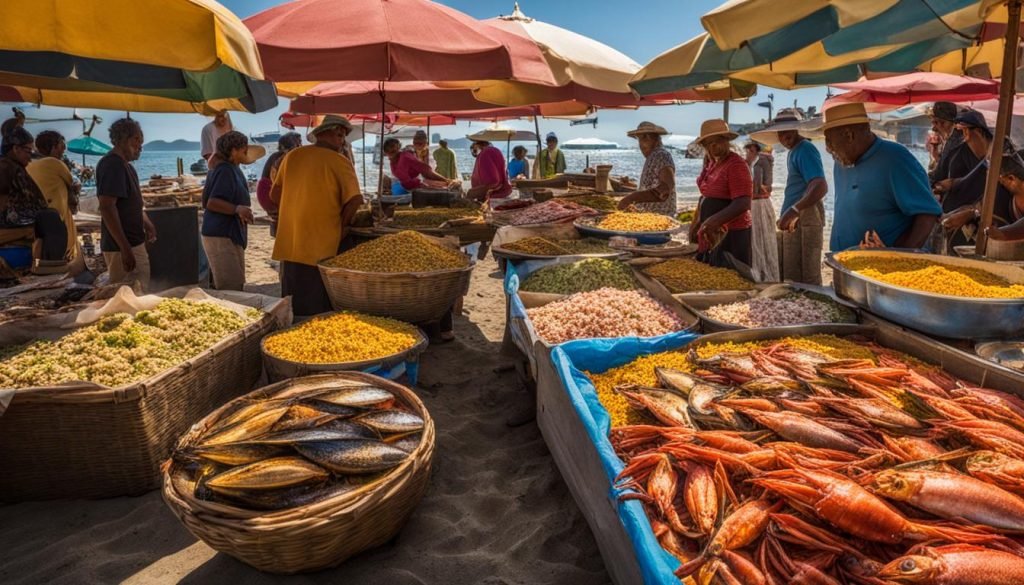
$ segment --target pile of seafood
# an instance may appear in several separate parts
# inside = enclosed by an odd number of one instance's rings
[[[578,293],[540,307],[528,309],[527,314],[541,339],[549,344],[557,344],[574,339],[612,337],[654,337],[681,330],[685,327],[683,321],[667,307],[652,297],[646,290],[625,291],[612,288],[602,288],[594,291]]]
[[[834,258],[845,267],[863,276],[889,284],[935,294],[972,298],[1024,298],[1024,284],[1015,284],[998,275],[983,269],[939,263],[927,258],[885,257],[839,253]]]
[[[590,258],[572,263],[556,264],[539,269],[526,278],[519,289],[526,292],[565,294],[593,291],[603,288],[611,288],[621,290],[632,290],[640,288],[640,284],[628,265],[619,261],[600,258]]]
[[[542,237],[529,237],[503,244],[504,249],[521,253],[540,256],[555,256],[589,254],[608,253],[612,252],[608,245],[608,240],[593,238],[567,239],[550,239]]]
[[[421,442],[424,419],[403,407],[392,392],[362,383],[341,383],[279,398],[243,399],[222,415],[196,440],[179,446],[171,458],[180,465],[171,477],[177,491],[192,494],[198,499],[254,510],[276,510],[306,505],[353,490],[374,481],[407,459]]]
[[[223,339],[262,317],[262,312],[251,308],[242,314],[217,304],[173,298],[160,301],[153,309],[139,311],[134,314],[118,313],[105,317],[93,324],[81,327],[54,341],[41,340],[27,345],[8,346],[0,349],[0,388],[17,388],[54,385],[72,381],[83,381],[113,387],[134,383],[169,369],[198,355]]]
[[[593,226],[604,230],[626,232],[659,232],[673,229],[676,225],[669,217],[661,214],[645,212],[614,212],[604,216],[598,221]]]
[[[412,325],[386,317],[366,315],[350,310],[313,318],[289,329],[267,336],[263,341],[264,350],[271,356],[294,362],[310,364],[336,364],[377,360],[403,352],[415,346],[421,338],[417,328]]]
[[[395,234],[386,235],[363,243],[323,263],[328,266],[366,272],[391,273],[417,273],[456,269],[468,266],[469,260],[465,255],[456,250],[439,244],[418,232],[406,230]]]
[[[644,375],[625,378],[614,390],[639,416],[631,425],[612,427],[610,440],[626,466],[617,480],[622,498],[641,500],[660,545],[681,563],[676,575],[705,583],[894,583],[1000,585],[1024,581],[1024,400],[1010,394],[974,386],[937,368],[864,339],[815,336],[735,344],[700,344],[696,349],[644,356]]]
[[[514,226],[553,223],[570,222],[577,218],[598,213],[593,209],[574,202],[557,199],[556,198],[524,208],[510,211],[496,211],[491,213],[491,224],[502,226]]]
[[[717,321],[749,328],[771,327],[821,323],[856,322],[856,316],[850,311],[824,295],[801,292],[792,292],[779,297],[760,297],[731,303],[715,305],[703,311],[708,317]]]
[[[673,293],[685,293],[698,291],[719,290],[750,290],[754,288],[753,283],[743,277],[736,271],[728,268],[714,267],[699,261],[687,258],[675,258],[649,266],[643,270],[645,274],[654,278],[663,284]]]

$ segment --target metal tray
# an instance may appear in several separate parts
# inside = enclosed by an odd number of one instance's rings
[[[668,242],[675,233],[682,231],[683,225],[673,218],[669,218],[674,227],[667,230],[659,231],[639,232],[617,231],[602,229],[594,226],[592,222],[599,220],[605,213],[599,216],[579,218],[575,220],[573,225],[585,236],[589,236],[607,239],[614,236],[619,236],[637,239],[638,243],[646,245],[662,244]]]
[[[859,325],[846,324],[816,325],[742,330],[716,333],[703,336],[690,343],[686,348],[697,347],[704,344],[730,342],[739,343],[785,337],[802,337],[819,334],[828,334],[838,336],[860,335],[872,339],[881,346],[902,352],[925,362],[939,366],[950,374],[979,386],[1003,391],[1024,397],[1024,373],[1008,369],[969,353],[940,343],[920,334],[869,315],[863,315],[865,322]]]
[[[732,298],[723,299],[721,295],[691,295],[687,296],[679,295],[673,295],[701,319],[701,331],[706,334],[719,332],[741,330],[750,328],[717,320],[708,316],[705,311],[709,308],[717,305],[743,301],[758,297],[765,296],[766,292],[770,293],[777,288],[786,288],[795,292],[809,292],[824,296],[851,312],[853,321],[846,321],[834,324],[853,324],[859,322],[859,308],[855,305],[838,298],[832,288],[810,285],[799,283],[786,282],[781,284],[776,284],[763,289],[753,295],[740,291],[732,293]]]
[[[986,342],[977,344],[975,348],[976,353],[982,358],[1009,369],[1024,372],[1024,341],[1019,340],[1015,341],[1008,341]]]
[[[825,259],[826,264],[833,269],[833,285],[838,295],[883,318],[927,334],[954,339],[1006,339],[1024,336],[1024,299],[987,299],[958,297],[936,294],[890,285],[858,274],[846,268],[830,252]],[[1024,270],[1011,266],[981,261],[898,250],[871,251],[865,250],[851,253],[883,257],[906,257],[911,256],[933,260],[939,263],[980,269],[1002,276],[1015,283],[1024,283]]]

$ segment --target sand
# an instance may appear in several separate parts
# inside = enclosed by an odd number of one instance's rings
[[[0,584],[173,583],[211,583],[256,584],[269,583],[434,584],[601,584],[610,582],[591,532],[567,489],[534,422],[511,429],[505,419],[531,405],[532,399],[515,372],[502,367],[514,364],[517,358],[501,353],[504,300],[494,261],[489,259],[477,265],[463,315],[456,320],[457,342],[430,347],[423,357],[418,392],[434,418],[437,430],[436,458],[428,491],[406,526],[392,543],[357,556],[335,569],[287,578],[262,573],[206,546],[191,535],[165,505],[157,491],[136,498],[37,502],[0,506]],[[272,243],[266,226],[254,226],[247,255],[249,290],[276,294],[279,290],[275,268],[268,263]]]

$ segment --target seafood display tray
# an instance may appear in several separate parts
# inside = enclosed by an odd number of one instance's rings
[[[824,262],[833,270],[833,285],[839,296],[849,300],[870,312],[896,323],[930,335],[953,339],[987,340],[992,339],[1010,339],[1024,336],[1024,299],[989,299],[956,297],[929,293],[896,286],[863,276],[846,268],[836,259],[834,254],[828,253]],[[1016,267],[963,258],[930,255],[917,252],[884,250],[886,251],[861,251],[856,254],[888,258],[911,257],[932,260],[938,263],[981,269],[1004,277],[1013,282],[1024,282],[1024,271]]]
[[[578,350],[569,343],[555,348],[552,359],[539,362],[537,385],[537,422],[555,462],[594,535],[612,580],[618,585],[639,583],[675,585],[680,582],[672,573],[677,566],[659,546],[641,508],[639,520],[625,507],[634,502],[618,502],[611,480],[621,467],[607,436],[599,432],[589,409],[598,402],[596,395],[569,383],[570,370],[578,367],[571,357]],[[865,315],[863,324],[818,325],[730,331],[679,340],[657,340],[641,348],[631,344],[625,350],[635,352],[633,357],[708,343],[742,342],[783,337],[800,337],[818,334],[830,334],[839,336],[860,335],[873,340],[883,346],[940,366],[951,374],[975,384],[1024,396],[1024,374],[1006,369],[969,353],[941,344],[925,336],[869,315]],[[603,348],[590,347],[589,352],[605,352],[591,360],[618,360],[609,362],[621,366],[622,360],[604,353],[614,352],[613,344]]]
[[[758,297],[765,291],[775,287],[785,287],[794,292],[809,292],[827,297],[842,307],[849,310],[859,320],[859,307],[837,297],[832,288],[789,282],[758,290],[756,294],[751,295],[751,291],[737,291],[728,298],[724,299],[720,296],[714,295],[675,295],[688,309],[700,318],[701,324],[701,331],[706,334],[729,331],[743,330],[750,328],[713,319],[706,314],[707,309],[716,305],[733,303],[747,300]]]

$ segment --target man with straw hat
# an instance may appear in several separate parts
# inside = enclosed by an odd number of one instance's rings
[[[302,317],[332,310],[331,304],[317,267],[319,261],[337,254],[347,229],[362,202],[361,191],[354,168],[350,160],[340,154],[352,129],[350,121],[338,115],[326,115],[321,123],[310,132],[316,144],[297,148],[287,153],[280,164],[270,195],[272,201],[279,205],[278,227],[272,258],[281,262],[281,278],[282,296],[292,296],[294,314]]]
[[[780,111],[771,125],[763,130],[752,134],[752,138],[774,144],[780,144],[787,149],[787,177],[783,201],[777,226],[779,230],[778,246],[781,276],[782,280],[818,285],[822,284],[822,259],[825,210],[823,201],[828,191],[820,152],[809,140],[799,133],[804,120],[798,110],[786,108]]]
[[[645,159],[637,190],[623,198],[618,205],[620,209],[625,209],[632,205],[643,211],[658,213],[674,217],[677,212],[677,205],[675,187],[675,168],[671,153],[663,147],[662,138],[669,131],[658,125],[646,121],[640,123],[636,129],[627,132],[627,136],[637,139],[639,148]]]
[[[731,149],[731,141],[737,137],[724,120],[714,119],[703,122],[697,142],[706,152],[703,168],[696,181],[701,194],[697,213],[690,227],[690,239],[700,245],[697,258],[714,266],[737,268],[736,261],[750,267],[752,262],[752,217],[750,212],[753,186],[751,173],[744,158]]]
[[[925,169],[905,146],[878,137],[872,132],[863,102],[837,105],[825,111],[823,128],[827,149],[834,156],[835,206],[830,249],[837,251],[855,247],[861,243],[872,247],[919,248],[925,244],[941,213],[941,208],[932,194]]]

